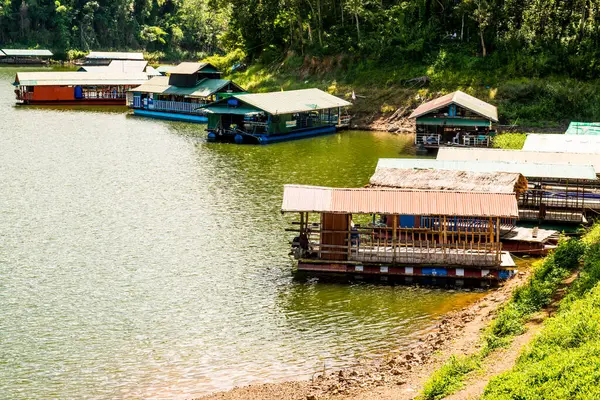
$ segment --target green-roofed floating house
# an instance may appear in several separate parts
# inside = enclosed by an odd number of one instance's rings
[[[444,146],[487,147],[491,146],[491,140],[495,133],[493,125],[498,122],[498,115],[496,107],[460,91],[456,91],[423,104],[413,111],[409,118],[415,119],[416,129],[415,144],[421,148],[434,149]]]
[[[600,136],[600,122],[580,122],[572,121],[569,126],[565,134],[570,135],[587,135]]]
[[[127,104],[136,115],[155,118],[200,123],[206,123],[207,119],[201,107],[205,105],[244,91],[241,87],[229,80],[220,79],[221,74],[213,65],[206,63],[199,63],[185,62],[170,70],[168,76],[157,76],[129,91]]]
[[[251,94],[237,94],[208,105],[203,108],[208,118],[208,141],[216,141],[255,144],[264,144],[302,138],[335,132],[339,128],[348,126],[350,117],[344,114],[345,108],[352,104],[342,99],[317,89],[305,89],[299,90]]]

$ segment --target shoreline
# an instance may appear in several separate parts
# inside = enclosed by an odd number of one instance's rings
[[[443,356],[459,350],[464,353],[474,352],[478,350],[479,333],[493,317],[500,306],[510,299],[514,288],[524,283],[528,276],[529,272],[521,272],[502,286],[491,290],[482,298],[460,310],[450,312],[441,316],[428,335],[406,349],[366,362],[360,362],[355,366],[329,372],[315,374],[311,380],[294,380],[277,383],[254,384],[193,398],[197,400],[277,400],[281,399],[294,400],[313,400],[326,399],[345,400],[356,399],[373,400],[386,397],[384,392],[394,390],[393,399],[405,398],[411,399],[418,395],[422,382],[434,368],[442,362]]]

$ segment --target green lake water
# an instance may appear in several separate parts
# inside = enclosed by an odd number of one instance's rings
[[[339,134],[267,146],[242,146],[206,143],[203,126],[138,118],[128,115],[125,108],[15,107],[12,80],[17,69],[0,67],[0,399],[53,398],[187,398],[246,384],[308,377],[317,370],[340,367],[410,345],[432,326],[434,318],[474,301],[480,294],[394,286],[305,282],[292,279],[293,260],[288,256],[291,234],[284,232],[292,218],[279,213],[284,183],[294,183],[356,187],[367,183],[379,157],[413,157],[412,137],[381,133],[345,131]]]

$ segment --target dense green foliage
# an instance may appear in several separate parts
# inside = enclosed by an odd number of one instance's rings
[[[600,7],[600,0],[541,1],[533,0],[304,0],[0,0],[0,43],[49,46],[64,53],[70,49],[141,49],[171,53],[182,51],[221,53],[241,49],[253,59],[260,57],[264,62],[281,61],[286,54],[329,56],[347,55],[362,60],[367,57],[370,62],[413,63],[451,69],[455,67],[490,72],[500,69],[511,76],[545,76],[556,73],[582,78],[598,77],[600,73],[599,52],[600,29],[595,19]]]
[[[591,232],[586,235],[583,241],[587,246],[583,259],[584,265],[580,276],[571,289],[569,294],[561,303],[559,313],[548,321],[541,334],[525,352],[520,356],[514,369],[493,379],[488,385],[483,398],[488,399],[543,399],[547,398],[560,399],[600,399],[600,225],[596,225]]]
[[[480,351],[469,356],[459,358],[453,356],[438,370],[429,378],[424,387],[423,396],[427,399],[440,399],[459,389],[468,373],[478,368],[481,363],[493,350],[508,345],[512,337],[524,332],[527,318],[549,304],[561,283],[571,272],[579,266],[582,256],[588,256],[589,247],[586,248],[585,240],[569,239],[564,239],[553,253],[535,264],[533,272],[526,285],[516,288],[509,302],[502,307],[486,331],[483,337],[483,346]]]
[[[526,134],[522,133],[504,133],[506,134],[501,134],[495,137],[493,141],[493,147],[503,149],[511,149],[520,150],[523,146],[526,139]]]

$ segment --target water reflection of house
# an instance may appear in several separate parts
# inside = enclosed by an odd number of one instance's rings
[[[132,89],[129,95],[128,104],[133,110],[136,115],[155,118],[193,122],[205,123],[207,119],[200,107],[205,105],[244,91],[241,87],[229,80],[220,79],[221,73],[215,67],[208,63],[199,63],[185,62],[170,70],[168,76],[158,76],[154,77],[140,86]]]
[[[411,277],[418,276],[448,277],[458,279],[472,278],[487,280],[507,280],[515,271],[515,265],[509,254],[502,250],[500,235],[502,224],[515,224],[518,215],[517,200],[514,193],[497,193],[442,191],[422,191],[381,188],[344,189],[294,185],[285,185],[282,212],[299,213],[299,219],[294,251],[300,271],[352,274],[364,274]]]
[[[423,104],[413,111],[409,118],[414,118],[416,122],[416,131],[415,144],[430,149],[436,149],[443,146],[487,147],[491,145],[491,140],[495,134],[493,124],[498,122],[498,115],[496,107],[460,91],[456,91]]]

